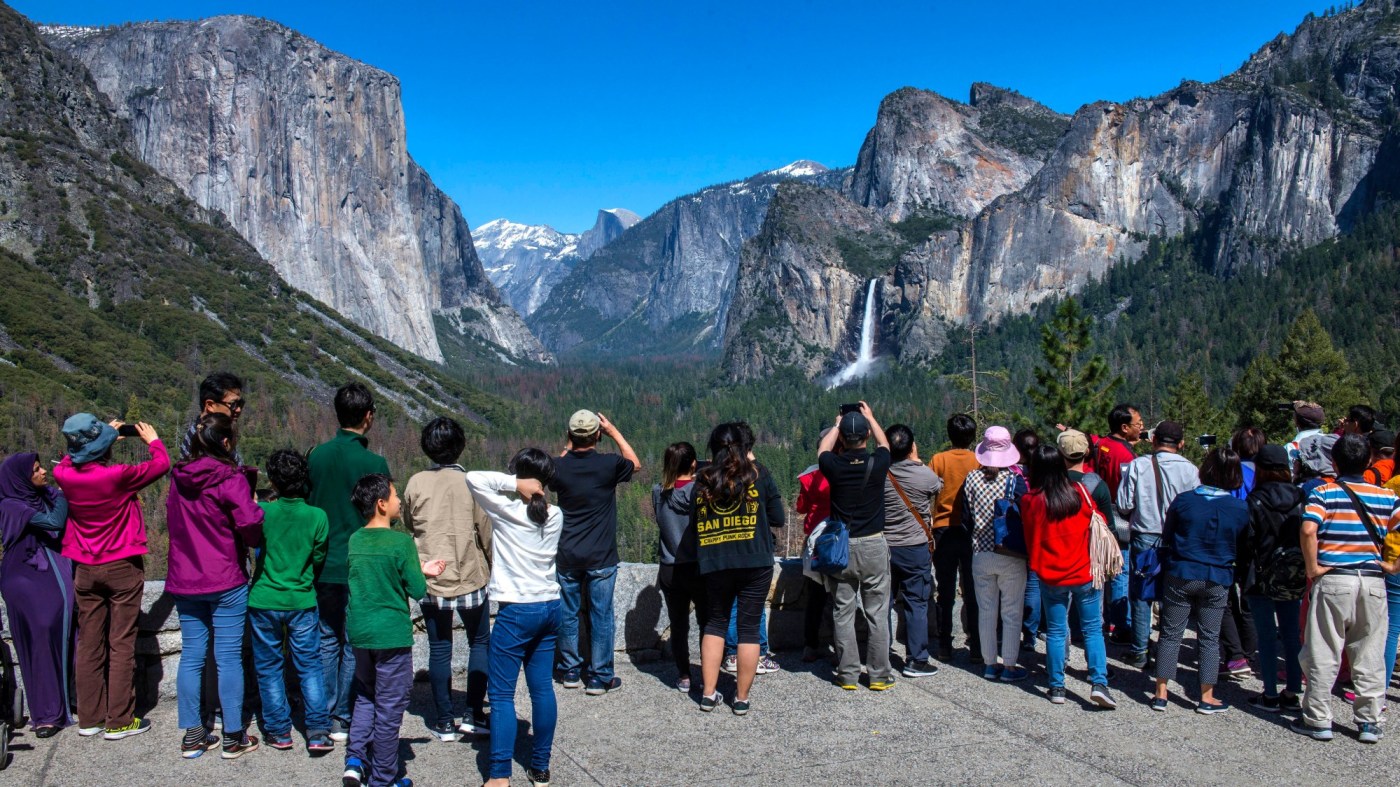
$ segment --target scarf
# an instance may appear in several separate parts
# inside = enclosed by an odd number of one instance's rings
[[[11,456],[0,464],[0,544],[8,554],[24,537],[30,521],[36,514],[48,509],[53,503],[56,494],[51,490],[37,487],[32,483],[33,467],[38,458],[36,453],[19,453]],[[31,549],[24,561],[37,570],[48,570],[48,564],[37,551]]]

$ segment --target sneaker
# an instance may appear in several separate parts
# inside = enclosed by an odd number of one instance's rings
[[[750,700],[740,700],[736,699],[732,705],[732,711],[735,715],[742,716],[747,714],[751,708],[751,704]]]
[[[275,734],[269,733],[266,738],[268,745],[277,750],[289,750],[294,747],[294,742],[290,732],[286,733]]]
[[[320,754],[334,750],[335,744],[325,732],[317,732],[310,735],[307,742],[307,748],[310,753],[316,754]]]
[[[1144,669],[1148,663],[1148,654],[1144,652],[1142,653],[1130,653],[1123,657],[1122,661],[1125,666],[1132,669]]]
[[[1164,712],[1168,709],[1169,701],[1165,698],[1153,698],[1150,704],[1151,711]]]
[[[886,680],[871,680],[868,685],[868,688],[873,691],[887,691],[895,687],[895,681],[891,679]]]
[[[449,720],[445,722],[438,722],[428,726],[431,736],[440,741],[454,743],[460,741],[462,736],[453,722]],[[268,741],[272,743],[271,736]]]
[[[1301,719],[1293,721],[1290,725],[1290,729],[1295,732],[1305,735],[1315,740],[1322,741],[1329,741],[1333,740],[1333,731],[1329,728],[1320,728],[1309,725]]]
[[[206,733],[205,738],[201,741],[191,744],[181,743],[181,756],[186,759],[194,759],[202,756],[205,752],[217,748],[220,742],[218,736],[212,733]]]
[[[725,656],[721,666],[721,669],[725,672],[732,674],[737,672],[737,654],[730,654]]]
[[[542,770],[537,770],[530,768],[526,768],[525,773],[528,782],[535,787],[549,787],[550,781],[550,772],[548,769]]]
[[[1299,695],[1286,692],[1282,692],[1279,697],[1279,703],[1282,711],[1302,711],[1302,701]]]
[[[1282,709],[1281,698],[1277,696],[1271,697],[1261,694],[1251,698],[1248,702],[1250,706],[1258,710],[1269,713],[1279,713]]]
[[[902,670],[902,675],[911,678],[926,677],[936,675],[939,668],[927,660],[914,661],[907,662]]]
[[[337,743],[345,743],[348,739],[348,724],[340,719],[333,719],[327,736],[333,741]]]
[[[1048,690],[1048,695],[1049,701],[1053,704],[1065,704],[1066,700],[1066,693],[1064,688],[1060,687],[1053,687]]]
[[[458,732],[465,736],[488,736],[490,733],[490,717],[487,715],[474,715],[469,720],[465,716],[456,728]]]
[[[1374,723],[1363,723],[1358,724],[1359,735],[1358,739],[1361,743],[1372,744],[1378,743],[1383,736],[1383,731],[1380,724]]]
[[[711,712],[719,705],[722,700],[722,695],[717,691],[712,695],[702,696],[699,702],[700,710],[704,712]]]
[[[692,684],[690,675],[683,675],[678,677],[674,683],[674,688],[680,692],[687,693],[691,690]]]
[[[856,691],[859,687],[858,683],[853,682],[848,683],[838,683],[838,686],[842,689],[848,691]]]
[[[1116,709],[1117,705],[1115,700],[1112,697],[1107,686],[1101,684],[1097,684],[1093,686],[1091,694],[1091,700],[1100,707],[1109,710]]]
[[[347,758],[342,778],[342,783],[343,787],[360,787],[364,784],[366,776],[363,763],[359,758]]]
[[[1023,667],[1013,667],[1009,669],[1003,669],[1000,679],[1003,682],[1018,682],[1027,678],[1029,674],[1028,670]]]
[[[91,737],[104,732],[105,728],[101,726],[94,727],[78,727],[77,734],[82,737]]]
[[[1238,678],[1247,678],[1253,676],[1253,671],[1246,659],[1237,659],[1229,661],[1226,665],[1226,671],[1230,676]]]
[[[602,695],[619,690],[623,684],[619,677],[613,677],[609,682],[605,684],[601,682],[590,682],[585,691],[586,695],[595,696]]]
[[[148,719],[136,718],[135,716],[129,724],[118,728],[106,728],[103,737],[106,740],[118,740],[147,732],[150,729],[151,723]]]
[[[1222,713],[1230,710],[1230,706],[1221,700],[1213,704],[1204,702],[1199,702],[1195,710],[1197,714],[1210,715]]]
[[[770,674],[781,670],[781,667],[772,659],[771,655],[763,655],[758,662],[756,674]]]
[[[995,681],[999,679],[1001,675],[1002,667],[999,665],[989,665],[984,668],[983,674],[983,678],[990,681]]]
[[[824,649],[808,646],[803,648],[803,653],[801,658],[802,662],[807,663],[815,662],[823,658],[825,655]]]
[[[575,689],[580,688],[584,685],[578,670],[570,670],[563,673],[560,681],[564,689]]]
[[[224,759],[236,759],[250,752],[257,750],[258,746],[258,738],[245,732],[239,739],[232,741],[225,740],[221,756]]]

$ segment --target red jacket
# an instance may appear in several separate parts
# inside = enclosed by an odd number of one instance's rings
[[[816,525],[830,516],[830,487],[826,478],[817,467],[799,476],[800,489],[796,503],[796,511],[804,516],[803,528],[805,534],[810,534]]]
[[[1122,475],[1123,467],[1135,459],[1136,455],[1132,447],[1120,438],[1109,436],[1096,438],[1090,457],[1089,468],[1104,481],[1110,493],[1110,498],[1116,499]],[[1105,516],[1110,515],[1105,511]]]
[[[1022,497],[1019,506],[1027,545],[1030,569],[1036,573],[1042,582],[1055,586],[1078,586],[1092,582],[1090,559],[1090,537],[1091,505],[1081,498],[1080,512],[1065,519],[1050,521],[1047,514],[1044,495],[1038,491],[1033,491]]]

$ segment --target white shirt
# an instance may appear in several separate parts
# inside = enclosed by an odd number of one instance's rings
[[[493,554],[489,596],[494,601],[508,603],[528,603],[554,600],[560,597],[556,566],[556,558],[562,522],[562,511],[556,506],[549,506],[546,522],[541,526],[528,517],[528,504],[515,496],[517,480],[515,476],[497,472],[473,471],[467,473],[467,484],[477,504],[490,519],[493,530]]]

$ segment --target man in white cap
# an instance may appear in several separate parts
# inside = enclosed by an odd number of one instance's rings
[[[586,694],[601,695],[621,688],[621,681],[614,673],[614,625],[613,594],[619,560],[617,545],[617,519],[615,489],[642,467],[639,458],[617,428],[603,415],[580,409],[569,418],[566,447],[555,464],[555,476],[548,486],[557,493],[563,516],[557,561],[562,613],[558,635],[559,665],[563,687],[577,688],[586,684]],[[589,602],[590,659],[586,669],[579,648],[579,615],[585,594]],[[600,453],[595,448],[604,434],[616,443],[621,454]]]

